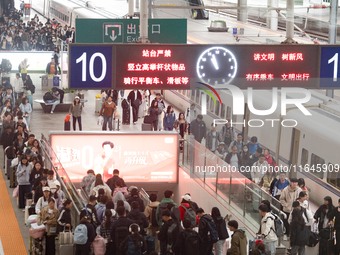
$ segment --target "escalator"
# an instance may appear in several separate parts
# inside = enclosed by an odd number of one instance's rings
[[[191,17],[194,19],[209,19],[209,12],[207,10],[203,9],[191,9]],[[203,0],[188,0],[190,6],[204,6],[204,4]]]
[[[56,179],[61,183],[61,188],[65,194],[67,198],[71,199],[73,206],[71,211],[72,217],[72,225],[75,226],[79,223],[79,216],[81,211],[87,203],[88,199],[87,195],[85,191],[81,189],[77,189],[69,177],[67,173],[61,164],[56,154],[51,147],[47,139],[42,135],[40,142],[42,150],[42,154],[44,161],[45,168],[52,169],[54,170],[56,175]]]

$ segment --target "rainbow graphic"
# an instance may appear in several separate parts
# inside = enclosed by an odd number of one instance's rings
[[[215,106],[217,102],[218,101],[221,105],[222,103],[222,101],[220,96],[216,90],[216,89],[211,86],[211,85],[201,82],[197,82],[197,84],[194,88],[204,92],[206,94],[213,100]],[[202,115],[206,115],[207,113],[207,102],[206,97],[202,97],[202,102],[201,109],[202,109],[201,113]]]

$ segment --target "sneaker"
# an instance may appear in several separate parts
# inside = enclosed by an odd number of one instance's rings
[[[53,114],[53,111],[49,112],[52,114]]]

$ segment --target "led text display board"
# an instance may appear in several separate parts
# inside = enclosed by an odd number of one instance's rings
[[[71,180],[78,182],[86,175],[87,170],[93,169],[97,175],[99,173],[103,175],[105,181],[112,176],[112,172],[115,168],[120,170],[120,175],[126,181],[135,183],[140,182],[162,182],[173,183],[177,182],[178,164],[178,133],[159,134],[146,132],[145,134],[124,133],[110,134],[96,133],[76,134],[54,133],[50,134],[50,139],[51,145],[57,156],[61,164],[65,169]]]
[[[70,67],[71,73],[69,82],[70,88],[98,89],[104,88],[127,89],[192,89],[199,81],[220,89],[225,85],[233,85],[243,88],[252,87],[256,89],[266,89],[274,87],[292,87],[313,88],[340,87],[340,79],[334,77],[340,76],[338,61],[338,54],[340,47],[328,47],[317,45],[193,45],[123,44],[110,45],[102,44],[70,44]]]

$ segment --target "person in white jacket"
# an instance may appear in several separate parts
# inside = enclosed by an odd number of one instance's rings
[[[38,199],[38,200],[35,206],[35,211],[37,215],[39,215],[44,207],[48,206],[48,201],[50,197],[51,199],[51,191],[49,187],[43,187],[42,190],[44,195]],[[57,210],[56,204],[55,202],[55,207]]]
[[[296,201],[299,196],[299,194],[302,190],[298,186],[298,180],[295,178],[291,178],[290,181],[290,185],[283,189],[281,193],[280,198],[279,200],[283,208],[283,212],[285,213],[287,217],[286,216],[283,220],[286,231],[286,236],[288,237],[290,233],[290,227],[288,222],[288,218],[290,213],[292,210],[292,205],[294,201]],[[285,241],[286,237],[284,237]]]
[[[277,236],[275,232],[275,226],[274,221],[275,219],[267,205],[263,204],[262,203],[259,207],[260,215],[262,216],[261,223],[261,234],[265,246],[265,250],[270,252],[271,255],[275,255],[276,251],[277,241],[278,240]]]

